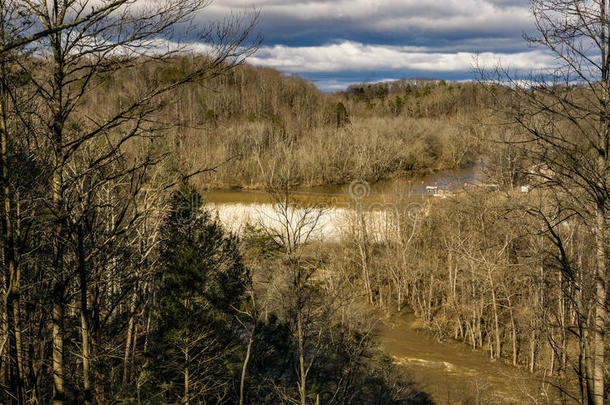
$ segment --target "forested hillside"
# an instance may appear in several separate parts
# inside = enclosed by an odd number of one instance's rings
[[[474,163],[480,155],[480,138],[485,130],[483,124],[489,95],[472,83],[448,83],[434,81],[369,84],[336,94],[325,94],[316,89],[313,84],[298,77],[288,77],[272,69],[241,66],[220,77],[210,80],[203,80],[175,91],[164,97],[163,108],[156,116],[172,126],[163,140],[164,150],[174,155],[175,169],[186,174],[205,167],[216,167],[215,172],[194,180],[199,185],[212,188],[235,187],[263,189],[274,173],[291,168],[293,180],[303,186],[348,183],[356,177],[372,181],[443,169],[460,168]],[[107,109],[117,111],[122,100],[151,85],[151,81],[169,82],[193,69],[193,57],[175,57],[163,65],[137,66],[124,72],[106,77],[88,102],[88,107],[94,112],[101,104]]]

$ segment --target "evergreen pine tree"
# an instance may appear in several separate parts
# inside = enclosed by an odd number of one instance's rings
[[[155,384],[154,391],[158,392],[162,387],[163,396],[159,400],[164,403],[222,403],[231,401],[230,387],[231,365],[237,363],[232,359],[238,339],[233,323],[233,309],[240,305],[249,277],[248,271],[242,263],[236,237],[225,232],[221,225],[202,209],[200,196],[189,184],[184,184],[171,198],[170,209],[161,232],[162,238],[160,245],[160,284],[157,292],[156,327],[152,335],[154,351],[150,352],[149,369],[152,380]]]

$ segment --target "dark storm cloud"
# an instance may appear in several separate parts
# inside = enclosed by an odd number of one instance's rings
[[[403,45],[416,46],[447,46],[447,42],[455,42],[454,46],[459,47],[462,41],[465,49],[470,43],[488,39],[520,41],[521,32],[531,29],[531,20],[526,0],[350,0],[316,0],[310,1],[294,0],[290,1],[260,0],[254,3],[244,0],[218,0],[209,8],[210,14],[219,16],[236,9],[258,8],[262,13],[259,28],[265,36],[265,45],[311,46],[343,41],[351,41],[369,44]],[[480,51],[497,50],[494,41],[488,41]],[[499,47],[505,46],[507,41],[499,41]]]
[[[313,78],[322,87],[331,88],[320,83],[365,81],[372,73],[397,78],[418,74],[447,78],[472,78],[470,73],[475,55],[487,62],[493,63],[499,60],[522,69],[544,67],[552,61],[543,53],[530,49],[522,38],[522,33],[532,31],[533,23],[526,0],[291,0],[287,1],[273,0],[218,0],[206,10],[205,18],[217,18],[239,10],[256,8],[261,11],[259,28],[265,39],[263,46],[250,62]],[[327,79],[315,79],[326,74]]]

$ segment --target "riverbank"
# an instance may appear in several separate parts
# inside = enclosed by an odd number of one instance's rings
[[[311,186],[296,186],[290,189],[290,193],[293,197],[298,199],[317,202],[337,201],[342,202],[349,201],[355,198],[379,202],[389,198],[406,197],[420,197],[429,195],[428,187],[437,187],[448,190],[455,190],[462,189],[464,185],[479,182],[482,178],[480,166],[474,165],[459,169],[412,173],[404,176],[376,182],[371,182],[361,179],[353,179],[348,183]],[[274,198],[266,186],[262,185],[247,187],[203,187],[202,193],[205,200],[212,203],[233,203],[252,204],[273,202]]]
[[[399,313],[384,321],[379,328],[379,341],[383,349],[414,383],[417,389],[427,394],[437,404],[514,404],[559,403],[554,401],[552,387],[547,383],[542,383],[539,378],[518,368],[507,365],[500,361],[491,361],[485,352],[474,350],[457,341],[439,342],[426,330],[422,322],[412,313]]]

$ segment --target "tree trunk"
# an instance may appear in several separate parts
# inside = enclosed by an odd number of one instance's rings
[[[134,289],[129,307],[129,320],[127,330],[123,363],[123,384],[127,384],[130,378],[129,371],[129,359],[135,323],[135,314],[137,298],[137,286],[134,286]]]
[[[606,231],[604,210],[602,206],[598,211],[596,219],[596,253],[597,265],[596,280],[595,309],[593,354],[594,358],[593,365],[593,403],[596,405],[604,405],[604,400],[605,339],[606,323],[606,288],[605,284],[606,276],[606,240],[605,235]]]
[[[494,284],[491,269],[488,269],[488,275],[491,291],[492,305],[494,316],[494,323],[495,343],[495,347],[496,357],[499,358],[501,357],[501,343],[500,338],[499,323],[498,308]]]
[[[593,401],[594,405],[603,405],[605,390],[605,338],[607,311],[607,294],[606,290],[608,249],[608,229],[606,221],[608,200],[601,198],[598,202],[595,219],[596,257],[596,271],[595,278],[596,282],[594,324]],[[602,138],[600,144],[602,151],[599,155],[597,162],[597,168],[600,175],[598,188],[606,191],[610,177],[609,167],[610,155],[610,54],[608,22],[607,0],[600,0],[601,52],[602,70],[601,74],[602,94],[602,102],[600,114],[600,122]]]
[[[52,355],[53,385],[53,397],[52,401],[53,405],[62,405],[65,399],[64,384],[64,366],[63,349],[64,343],[63,339],[64,319],[64,301],[65,295],[64,291],[63,260],[63,250],[61,238],[63,231],[62,221],[63,221],[61,212],[63,207],[61,201],[61,172],[56,168],[53,178],[53,204],[58,217],[57,222],[54,228],[53,243],[53,256],[54,260],[53,267],[54,273],[52,301],[53,302],[52,317]]]
[[[185,405],[189,405],[190,401],[189,394],[190,396],[189,389],[190,380],[189,371],[190,364],[189,349],[189,341],[188,336],[186,340],[185,350],[184,354],[185,354],[184,380],[184,397],[183,401]]]
[[[7,272],[6,279],[5,313],[6,317],[7,335],[9,343],[9,359],[8,364],[11,383],[13,402],[20,404],[24,403],[24,374],[21,337],[21,321],[20,304],[21,276],[20,269],[17,263],[17,251],[15,237],[15,230],[13,226],[12,213],[13,199],[10,188],[8,155],[7,96],[6,84],[2,80],[0,92],[0,173],[2,200],[1,206],[2,210],[1,224],[2,228],[2,244],[4,265]],[[5,59],[0,60],[2,78],[6,77]],[[2,33],[4,37],[4,21],[2,21]]]
[[[64,97],[64,60],[61,31],[57,32],[48,36],[52,47],[54,62],[53,80],[54,92],[52,99],[52,119],[51,132],[53,173],[51,182],[52,202],[54,221],[52,232],[53,269],[52,306],[52,344],[53,396],[52,401],[53,405],[62,405],[65,399],[64,384],[64,356],[63,352],[64,342],[64,309],[65,305],[64,264],[63,238],[64,234],[65,215],[63,181],[63,172],[65,163],[63,152],[63,133],[65,118],[63,107]],[[53,11],[54,21],[50,24],[55,25],[61,24],[59,13],[56,2]]]
[[[92,288],[90,317],[91,321],[91,329],[90,340],[92,357],[97,359],[99,347],[102,339],[100,306],[102,306],[101,301],[99,287],[94,285]],[[93,371],[94,381],[95,402],[99,405],[105,404],[106,402],[104,387],[104,377],[98,370],[94,369]],[[91,266],[95,268],[95,263]]]
[[[513,366],[517,366],[518,360],[517,332],[516,323],[514,317],[513,309],[510,298],[507,295],[507,301],[509,308],[510,319],[511,327],[512,353],[512,362]],[[508,295],[508,290],[507,293]]]
[[[250,334],[247,346],[246,355],[244,359],[241,372],[240,385],[240,394],[239,405],[243,405],[244,401],[244,393],[245,381],[247,370],[247,368],[251,353],[251,348],[253,343],[254,337],[254,327]]]
[[[59,405],[63,404],[65,398],[64,385],[63,349],[63,330],[64,308],[61,302],[62,292],[60,290],[54,292],[54,300],[52,316],[52,333],[53,337],[52,354],[53,386],[53,394],[52,405]]]
[[[299,367],[299,384],[298,384],[300,400],[300,405],[306,405],[306,373],[305,369],[304,348],[304,339],[302,325],[302,315],[299,308],[299,312],[297,315],[297,325],[298,345]]]
[[[88,306],[88,285],[83,242],[84,235],[82,230],[79,226],[77,232],[78,258],[78,270],[80,281],[80,301],[81,309],[80,313],[81,327],[82,359],[84,400],[87,405],[91,403],[91,396],[92,398],[90,379],[90,352],[89,348],[90,334]]]
[[[64,384],[63,332],[64,326],[64,307],[65,291],[63,269],[63,249],[62,244],[63,224],[63,207],[61,195],[62,191],[62,175],[59,167],[59,157],[56,157],[55,166],[55,170],[53,176],[53,205],[55,210],[56,220],[52,242],[53,246],[53,257],[54,261],[53,266],[54,273],[52,303],[53,301],[52,318],[52,347],[53,393],[53,397],[52,401],[53,405],[62,405],[65,399]],[[61,151],[56,151],[57,155]]]
[[[531,335],[530,346],[530,359],[529,370],[532,374],[535,370],[536,358],[536,349],[537,343],[536,332],[532,331]]]
[[[358,210],[358,215],[360,220],[361,232],[360,239],[358,243],[358,247],[360,252],[363,275],[363,279],[365,286],[365,291],[368,297],[369,305],[374,303],[373,293],[370,278],[368,264],[368,242],[366,224],[364,217],[364,213]]]

